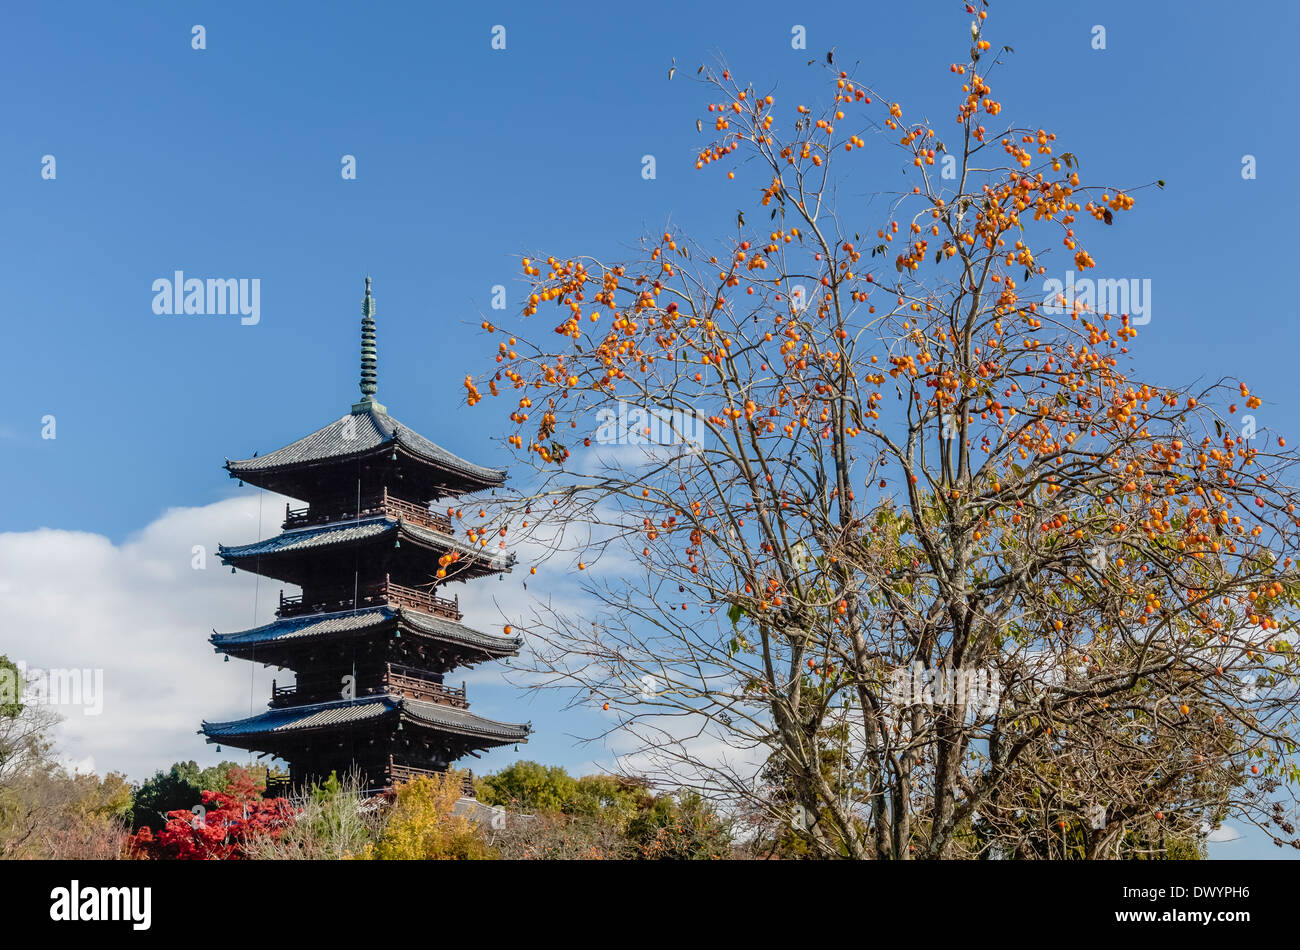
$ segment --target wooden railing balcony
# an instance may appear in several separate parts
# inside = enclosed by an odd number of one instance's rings
[[[297,694],[297,689],[296,685],[280,687],[273,679],[272,696],[269,705],[273,708],[279,708],[293,705]]]
[[[329,613],[363,609],[383,605],[405,607],[459,621],[463,616],[459,610],[458,598],[443,598],[433,593],[392,583],[387,574],[383,582],[359,588],[356,592],[318,594],[308,601],[303,594],[286,596],[280,591],[280,605],[276,615],[282,618],[318,613]]]
[[[445,515],[431,510],[428,506],[392,496],[385,487],[379,495],[363,496],[359,501],[355,498],[321,502],[315,505],[293,509],[286,502],[286,516],[283,526],[284,530],[360,519],[383,514],[450,535],[454,533],[450,519]]]
[[[465,709],[469,708],[465,683],[459,689],[447,686],[431,678],[427,671],[395,664],[385,664],[385,669],[378,686],[358,691],[358,696],[388,695],[395,697],[440,704]],[[323,697],[302,699],[297,685],[281,686],[273,679],[271,699],[269,705],[272,709],[340,698],[332,695]]]
[[[273,775],[268,768],[264,798],[270,798],[285,797],[289,795],[291,790],[291,778],[287,775]]]
[[[459,611],[458,595],[452,598],[439,597],[431,591],[425,591],[394,584],[386,577],[383,587],[390,603],[442,616],[458,622],[464,615]]]
[[[389,695],[462,708],[469,708],[464,682],[459,689],[446,686],[429,678],[426,672],[412,668],[394,664],[386,664],[383,684]]]

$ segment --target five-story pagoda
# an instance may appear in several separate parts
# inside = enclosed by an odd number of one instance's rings
[[[465,461],[394,420],[377,400],[374,306],[368,277],[362,305],[362,398],[346,416],[270,454],[225,463],[230,477],[307,503],[301,509],[287,506],[283,534],[254,544],[218,549],[223,563],[300,587],[301,594],[281,597],[276,621],[254,629],[210,637],[217,652],[294,671],[294,685],[273,684],[269,711],[242,720],[202,724],[208,741],[273,755],[289,763],[292,788],[356,768],[365,789],[379,789],[424,773],[445,771],[454,760],[487,748],[526,741],[531,727],[485,719],[470,712],[465,690],[445,683],[445,675],[456,668],[518,654],[520,639],[485,634],[462,625],[457,597],[447,596],[445,584],[510,571],[514,556],[455,538],[450,515],[433,510],[430,503],[502,485],[506,473]]]

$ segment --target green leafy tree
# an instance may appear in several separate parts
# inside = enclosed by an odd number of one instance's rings
[[[645,777],[596,775],[573,779],[564,769],[525,760],[479,780],[478,795],[484,803],[533,814],[536,824],[521,826],[502,838],[504,854],[527,858],[634,858],[691,859],[729,856],[732,838],[731,828],[708,802],[694,792],[655,793]]]
[[[11,719],[16,718],[21,712],[23,708],[21,701],[23,682],[21,672],[5,655],[0,655],[0,717]]]
[[[564,769],[555,766],[549,767],[533,761],[519,761],[494,774],[480,778],[476,791],[480,799],[486,803],[526,812],[536,811],[569,813],[573,811],[579,797],[578,783]]]
[[[241,773],[255,768],[250,764],[242,766],[230,760],[201,770],[194,760],[174,763],[167,772],[159,771],[136,790],[132,806],[132,830],[137,831],[145,825],[158,832],[166,823],[168,812],[189,809],[201,803],[203,790],[225,794],[231,790],[232,779]]]
[[[581,776],[577,781],[578,792],[574,812],[591,816],[602,815],[613,819],[622,826],[634,816],[647,796],[650,784],[646,779],[639,777],[604,775]]]
[[[651,797],[628,824],[627,835],[638,850],[637,856],[643,859],[691,860],[721,859],[730,857],[733,837],[729,824],[721,819],[712,805],[692,790],[683,790],[673,794],[664,794]]]

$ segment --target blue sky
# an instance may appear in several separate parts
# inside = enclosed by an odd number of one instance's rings
[[[237,492],[221,461],[270,450],[340,416],[356,398],[359,303],[364,275],[374,277],[380,349],[380,398],[399,419],[476,462],[504,465],[510,456],[486,424],[498,418],[464,409],[461,378],[485,367],[493,349],[477,328],[495,284],[509,288],[509,322],[517,319],[521,254],[622,256],[643,231],[660,232],[669,220],[695,236],[721,233],[754,195],[727,191],[719,174],[693,170],[705,90],[691,81],[697,65],[721,53],[734,72],[792,103],[809,99],[820,72],[805,65],[828,50],[908,110],[946,120],[956,106],[947,64],[965,56],[967,20],[960,3],[700,4],[289,4],[163,3],[11,5],[0,15],[0,82],[7,108],[0,165],[0,284],[8,313],[8,345],[0,349],[0,532],[52,528],[95,532],[120,545],[171,508],[210,505]],[[1296,198],[1281,173],[1300,142],[1286,102],[1298,15],[1290,4],[1252,5],[1247,13],[1185,3],[995,3],[988,33],[1016,51],[993,81],[1007,116],[1055,131],[1090,177],[1128,185],[1165,178],[1167,189],[1139,191],[1135,210],[1089,247],[1102,275],[1152,280],[1152,319],[1133,346],[1143,377],[1166,384],[1240,374],[1264,400],[1258,425],[1295,434],[1300,377],[1292,368],[1297,337],[1293,297],[1271,281],[1293,271]],[[156,316],[151,283],[178,270],[195,277],[261,278],[261,322],[245,327],[233,316]],[[527,709],[543,736],[526,754],[577,768],[593,756],[569,740],[570,723],[542,700]],[[1271,847],[1237,845],[1232,856],[1277,854]],[[806,27],[808,50],[791,49],[793,25]],[[356,156],[356,181],[340,177],[342,156]],[[192,25],[206,27],[206,50],[191,49]],[[40,438],[45,414],[56,416],[57,439]],[[491,49],[493,25],[506,27],[506,50]],[[656,156],[657,178],[640,177],[644,154]],[[1258,178],[1242,179],[1242,156],[1255,156]],[[57,178],[42,179],[42,156],[55,156]],[[1093,26],[1106,27],[1106,49],[1092,49]],[[880,223],[862,198],[863,226]]]

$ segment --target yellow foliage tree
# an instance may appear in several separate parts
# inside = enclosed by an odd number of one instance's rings
[[[473,824],[466,816],[454,814],[454,806],[461,793],[462,777],[460,773],[452,772],[440,776],[422,777],[397,785],[392,810],[377,843],[367,846],[362,856],[368,859],[393,860],[469,860],[488,859],[496,856],[476,832]]]

